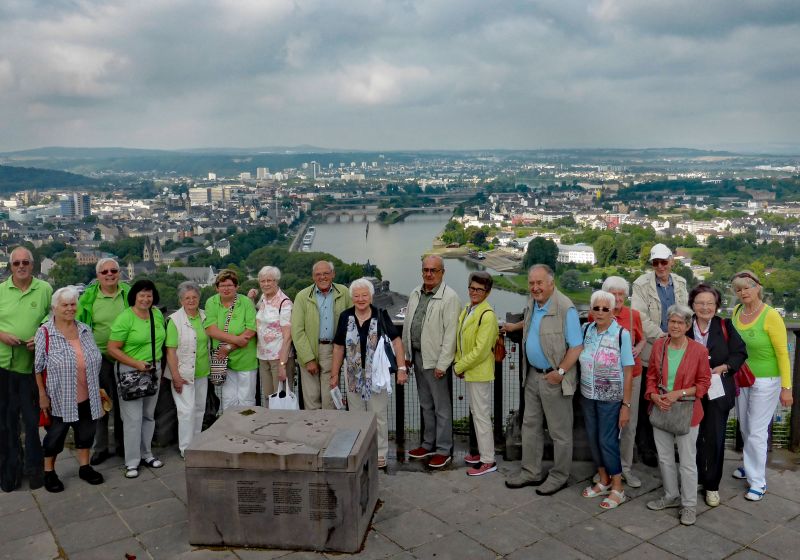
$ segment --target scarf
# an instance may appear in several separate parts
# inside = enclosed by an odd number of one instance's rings
[[[355,315],[349,317],[345,342],[345,368],[349,390],[358,393],[364,401],[369,400],[372,393],[372,361],[378,341],[378,332],[377,321],[375,317],[371,317],[367,339],[365,364],[362,368],[362,360],[360,338]]]

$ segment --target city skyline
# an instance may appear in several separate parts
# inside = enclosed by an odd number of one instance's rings
[[[796,37],[800,35],[800,4],[791,1],[695,2],[660,0],[644,4],[630,0],[501,3],[489,6],[486,2],[272,1],[187,0],[127,2],[11,0],[0,6],[0,152],[48,146],[113,146],[176,149],[222,146],[294,146],[308,144],[334,149],[375,150],[679,147],[800,154],[800,112],[795,101],[800,84]]]

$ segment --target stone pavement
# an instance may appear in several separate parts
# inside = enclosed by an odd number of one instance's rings
[[[592,472],[589,463],[576,463],[570,487],[551,497],[538,497],[532,488],[509,490],[503,484],[505,476],[518,470],[518,463],[499,463],[499,472],[475,478],[466,476],[463,460],[441,472],[426,472],[419,463],[391,463],[388,473],[380,475],[380,501],[362,552],[351,557],[370,559],[534,559],[685,558],[754,560],[797,558],[800,536],[800,457],[779,450],[771,454],[767,497],[757,504],[743,500],[744,484],[728,476],[741,458],[735,451],[728,454],[719,507],[709,509],[698,495],[698,523],[691,528],[679,525],[676,508],[655,513],[646,509],[646,502],[661,495],[657,469],[638,467],[644,484],[640,489],[627,489],[630,500],[616,510],[602,511],[598,499],[583,499],[580,494]],[[184,465],[174,448],[159,450],[167,466],[157,470],[142,468],[138,480],[124,479],[120,459],[109,460],[101,469],[107,482],[93,488],[77,478],[77,460],[66,450],[58,460],[57,470],[67,489],[62,494],[48,494],[44,489],[0,494],[0,559],[125,560],[127,553],[142,559],[184,559],[188,560],[343,559],[346,554],[244,549],[198,549],[188,544]]]

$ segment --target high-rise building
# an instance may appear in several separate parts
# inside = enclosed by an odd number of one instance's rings
[[[59,200],[60,208],[60,215],[64,217],[74,217],[76,214],[76,208],[75,199],[74,195],[62,195]]]
[[[217,178],[217,177],[216,173],[210,172],[208,174],[208,180],[216,180]]]
[[[257,179],[261,180],[266,179],[269,172],[269,168],[264,167],[261,167],[257,168]]]
[[[79,214],[82,217],[87,217],[91,216],[91,195],[83,193],[81,194],[76,194],[77,202],[76,206]]]

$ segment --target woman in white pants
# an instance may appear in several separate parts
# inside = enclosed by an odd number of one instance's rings
[[[190,445],[194,435],[201,432],[205,409],[210,368],[209,355],[209,339],[203,327],[205,312],[199,308],[200,298],[200,288],[196,283],[187,281],[178,285],[178,296],[181,308],[169,316],[166,331],[166,351],[168,367],[164,374],[172,383],[171,389],[177,412],[180,456],[184,457],[186,448]]]
[[[757,276],[749,271],[742,271],[732,278],[732,287],[741,304],[734,309],[733,323],[747,347],[747,364],[755,377],[755,383],[749,387],[741,387],[736,406],[740,430],[744,441],[743,456],[743,465],[734,471],[733,478],[747,480],[749,487],[744,498],[753,501],[760,501],[767,490],[766,471],[768,428],[778,404],[787,407],[792,405],[792,380],[788,351],[786,327],[779,313],[762,301],[762,287]]]

